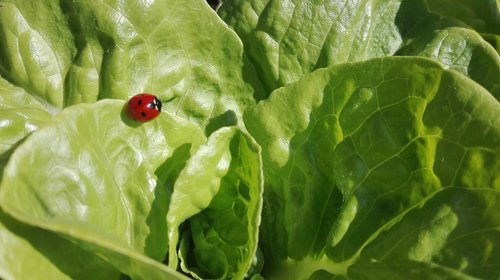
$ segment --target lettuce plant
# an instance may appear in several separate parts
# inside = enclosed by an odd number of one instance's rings
[[[227,0],[214,12],[203,0],[48,0],[42,1],[0,0],[0,279],[354,279],[497,279],[500,275],[500,17],[498,1],[432,0],[301,1],[279,0]],[[141,124],[128,119],[123,109],[128,98],[139,92],[151,92],[164,101],[163,112],[153,121]]]

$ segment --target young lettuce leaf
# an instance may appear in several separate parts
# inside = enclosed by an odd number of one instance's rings
[[[455,27],[451,27],[440,30],[423,34],[419,37],[408,40],[410,43],[398,52],[399,55],[415,55],[428,57],[441,62],[445,68],[454,70],[463,74],[474,80],[486,89],[498,100],[500,100],[500,66],[500,57],[493,47],[489,44],[477,33],[469,29]]]
[[[396,54],[425,56],[438,60],[452,69],[457,70],[484,86],[499,100],[499,90],[500,60],[497,54],[470,26],[477,27],[476,31],[481,32],[487,31],[498,35],[500,23],[499,7],[490,0],[466,1],[459,1],[456,5],[447,0],[414,0],[326,1],[256,0],[248,1],[237,0],[225,2],[217,12],[235,30],[242,39],[250,63],[258,70],[267,95],[273,90],[296,80],[316,69],[340,63],[360,61],[372,58]],[[458,27],[462,29],[441,30],[449,27]],[[412,51],[405,50],[411,44]]]
[[[262,166],[260,155],[260,148],[249,135],[236,128],[223,128],[213,133],[205,144],[190,158],[175,184],[167,217],[169,232],[169,266],[175,269],[178,263],[178,246],[179,234],[184,231],[180,255],[182,269],[200,279],[243,279],[252,265],[257,249],[258,232],[261,216],[263,183]],[[189,231],[180,225],[185,222]]]
[[[4,76],[14,84],[23,88],[47,103],[46,105],[55,108],[63,108],[64,80],[76,50],[71,34],[59,5],[60,0],[49,0],[42,2],[2,0],[0,10],[0,75]]]
[[[58,108],[82,102],[93,102],[105,98],[125,99],[139,92],[150,92],[165,100],[174,99],[163,108],[176,114],[195,121],[205,127],[213,117],[221,116],[218,120],[221,125],[235,124],[246,106],[254,103],[253,91],[242,79],[243,62],[241,41],[216,15],[203,0],[176,1],[138,1],[50,0],[42,2],[29,2],[22,0],[4,0],[0,9],[0,72],[14,84],[18,85],[44,100],[50,105]]]
[[[262,82],[268,94],[273,90],[294,81],[316,69],[330,65],[351,61],[360,61],[374,57],[391,55],[395,52],[402,41],[395,23],[395,18],[401,1],[372,0],[368,1],[327,1],[236,0],[232,1],[224,1],[217,13],[236,31],[242,40],[245,47],[245,53],[258,72]]]
[[[500,82],[498,78],[500,74],[500,58],[498,52],[476,32],[463,22],[456,19],[433,13],[425,1],[406,1],[401,4],[396,21],[400,28],[400,33],[404,40],[402,45],[397,52],[398,55],[417,56],[423,56],[434,59],[442,63],[446,68],[460,72],[479,83],[494,95],[496,99],[500,101]],[[493,8],[491,14],[484,14],[485,20],[497,21],[500,26],[500,17],[499,8]],[[488,1],[477,1],[483,4]],[[447,2],[441,0],[433,2]],[[487,16],[492,16],[488,20]]]
[[[489,93],[472,81],[429,60],[416,58],[395,58],[376,59],[361,63],[340,65],[317,71],[295,83],[274,92],[268,100],[260,103],[246,113],[244,119],[248,130],[262,147],[264,164],[265,190],[261,244],[266,260],[268,277],[305,279],[321,268],[333,274],[351,274],[350,264],[366,261],[373,266],[382,259],[363,252],[383,240],[387,245],[377,247],[372,254],[396,254],[381,265],[389,265],[402,260],[417,262],[413,269],[425,269],[431,265],[438,265],[450,270],[478,277],[485,277],[489,271],[498,271],[500,217],[492,206],[497,202],[500,183],[500,105]],[[461,209],[460,196],[468,207],[481,209],[473,213],[483,212],[477,222]],[[403,224],[422,228],[413,232],[403,231],[388,236],[386,231]],[[485,257],[475,257],[458,247],[462,244],[477,251]],[[477,237],[485,241],[480,247],[471,245]],[[398,240],[407,242],[395,245]],[[457,244],[457,238],[465,240]]]
[[[162,167],[177,151],[187,146],[193,149],[206,140],[202,130],[195,124],[167,114],[162,114],[157,120],[139,127],[125,118],[123,113],[124,101],[106,100],[92,105],[80,105],[69,108],[53,118],[51,122],[35,132],[14,151],[5,169],[0,191],[0,201],[3,209],[16,218],[26,223],[66,234],[78,240],[98,240],[118,248],[131,249],[161,261],[165,257],[167,248],[166,232],[151,231],[149,227],[157,227],[165,222],[166,209],[162,212],[152,212],[162,208],[154,207],[155,203],[166,204],[169,200],[155,201],[167,195],[156,197],[156,188],[168,188],[161,183],[169,175]],[[161,174],[159,179],[155,173]]]

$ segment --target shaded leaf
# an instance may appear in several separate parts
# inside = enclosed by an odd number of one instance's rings
[[[0,257],[0,277],[3,279],[32,279],[35,275],[52,279],[87,279],[96,277],[102,279],[119,279],[120,273],[112,268],[109,264],[95,255],[83,250],[73,243],[51,232],[39,229],[22,224],[9,217],[0,210],[0,246],[2,250]]]
[[[394,54],[402,40],[395,22],[395,18],[400,4],[400,0],[382,1],[377,0],[363,1],[327,1],[255,0],[249,1],[236,0],[225,1],[218,11],[219,15],[237,32],[244,44],[246,53],[250,62],[256,69],[267,94],[273,90],[297,80],[304,75],[316,69],[339,63],[365,60],[370,58]]]
[[[166,252],[166,233],[155,233],[156,240],[148,240],[158,247],[146,252],[146,238],[151,237],[150,226],[153,222],[150,216],[157,220],[165,220],[161,215],[151,213],[157,185],[156,171],[181,145],[190,144],[195,146],[204,141],[204,136],[198,126],[167,114],[163,114],[156,120],[138,127],[136,123],[127,123],[122,120],[121,111],[125,102],[108,100],[92,105],[72,106],[53,119],[51,123],[34,133],[15,150],[5,170],[0,192],[0,202],[4,210],[24,222],[59,232],[61,230],[75,238],[84,238],[112,240],[114,245],[132,249],[162,261]]]
[[[249,135],[233,127],[220,129],[212,134],[205,145],[200,148],[187,163],[186,168],[182,170],[175,185],[167,218],[169,229],[170,248],[169,253],[169,266],[177,268],[177,242],[179,238],[180,224],[186,221],[190,228],[190,233],[183,236],[180,255],[183,269],[198,278],[223,279],[243,279],[250,268],[257,249],[258,229],[262,204],[262,183],[260,149]]]
[[[250,132],[263,148],[264,169],[266,182],[262,232],[262,247],[267,261],[277,264],[269,266],[269,273],[288,262],[303,269],[304,277],[322,268],[333,274],[344,274],[346,268],[358,259],[360,252],[376,238],[382,238],[386,230],[405,221],[408,212],[450,187],[482,190],[486,193],[499,190],[500,146],[499,103],[485,90],[456,72],[443,70],[439,65],[428,60],[415,58],[383,58],[360,63],[340,65],[317,71],[298,82],[274,92],[268,101],[261,102],[245,114],[245,122]],[[429,258],[441,265],[475,276],[481,274],[473,268],[484,264],[478,259],[470,260],[466,268],[461,268],[450,262],[458,262],[462,255],[458,253],[452,255],[445,261],[437,256],[454,240],[443,237],[443,246],[433,246]],[[490,212],[492,218],[469,224],[476,232],[499,227],[496,213]],[[408,258],[410,249],[406,246],[393,261]],[[442,237],[436,233],[428,238],[436,242]],[[459,217],[459,223],[469,223],[468,217]],[[489,208],[478,202],[470,203],[482,209]],[[493,252],[490,261],[496,260],[499,256]],[[415,261],[427,263],[430,259],[419,259]],[[497,240],[499,235],[488,236]]]

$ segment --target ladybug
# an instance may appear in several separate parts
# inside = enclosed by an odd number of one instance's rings
[[[138,122],[147,122],[152,120],[158,116],[161,112],[162,104],[161,100],[154,95],[145,93],[141,93],[134,96],[129,100],[127,105],[126,112],[127,116],[132,119]]]

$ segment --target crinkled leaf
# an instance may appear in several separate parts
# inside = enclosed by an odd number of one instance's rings
[[[397,278],[410,277],[420,274],[422,278],[431,279],[422,275],[435,275],[434,279],[463,279],[472,278],[468,274],[484,279],[492,279],[492,276],[497,275],[500,268],[500,255],[491,251],[500,249],[500,228],[484,226],[500,224],[500,215],[493,210],[500,202],[500,194],[497,187],[493,189],[484,188],[476,189],[453,187],[449,187],[438,192],[422,205],[411,210],[402,221],[382,235],[379,236],[362,251],[360,264],[354,266],[349,270],[360,279],[362,274],[369,275],[379,273],[386,276],[400,274]]]
[[[340,65],[317,71],[298,82],[274,92],[268,101],[261,102],[246,113],[244,119],[249,131],[262,147],[266,185],[262,231],[262,247],[267,261],[277,263],[276,270],[280,269],[280,262],[301,272],[300,277],[309,277],[315,270],[324,269],[334,274],[344,274],[349,266],[359,259],[360,254],[378,238],[394,243],[395,239],[403,239],[411,233],[401,233],[386,239],[387,230],[413,219],[408,213],[430,200],[444,208],[458,198],[449,194],[449,188],[457,188],[464,191],[474,190],[486,197],[500,190],[500,105],[489,93],[472,81],[455,72],[443,70],[440,66],[428,60],[415,58],[383,58],[360,63]],[[397,256],[390,260],[413,260],[426,264],[437,264],[472,276],[483,277],[482,269],[499,260],[499,215],[493,207],[496,198],[485,204],[470,194],[464,194],[464,199],[470,199],[469,207],[483,209],[488,217],[475,223],[467,215],[455,215],[456,222],[468,228],[464,231],[452,226],[446,236],[438,229],[422,235],[423,240],[410,240],[411,244],[396,249]],[[491,243],[478,249],[485,257],[460,260],[468,255],[454,247],[455,237],[464,232],[462,244],[472,244],[478,236],[466,232],[476,232]],[[414,258],[410,255],[428,239],[429,245],[425,258]],[[472,245],[467,245],[464,250],[477,249]],[[455,211],[459,211],[458,206],[449,206]],[[269,265],[271,275],[274,266]]]
[[[410,40],[411,43],[398,53],[402,55],[418,55],[432,58],[444,64],[445,68],[455,70],[471,78],[480,84],[493,94],[497,100],[500,100],[500,57],[493,47],[482,39],[480,35],[469,29],[452,27],[423,35],[417,38]]]
[[[171,267],[180,256],[182,268],[195,277],[243,277],[254,260],[249,276],[260,271],[255,251],[258,217],[260,198],[242,206],[236,181],[258,186],[249,196],[260,197],[262,179],[238,171],[261,172],[257,146],[244,131],[218,128],[238,123],[242,111],[256,99],[266,99],[272,90],[300,79],[298,83],[282,89],[248,113],[247,125],[265,150],[266,193],[262,244],[267,262],[262,275],[277,279],[440,278],[495,277],[499,269],[498,215],[493,210],[498,203],[499,145],[498,103],[473,82],[426,60],[401,58],[328,68],[301,79],[316,69],[344,62],[397,54],[428,56],[474,79],[498,99],[498,0],[460,1],[439,0],[295,1],[267,0],[227,1],[219,13],[243,39],[245,53],[239,40],[202,0],[175,1],[103,0],[50,0],[44,1],[0,0],[0,144],[0,173],[10,159],[1,188],[0,206],[17,220],[5,220],[0,214],[0,235],[8,237],[5,247],[40,263],[37,276],[45,278],[88,278],[85,270],[96,267],[98,276],[117,273],[94,257],[98,256],[129,277],[141,279],[182,279],[179,274],[150,258],[163,261],[168,247],[167,213],[174,184],[189,192],[186,196],[175,195],[174,232],[182,235],[173,242]],[[161,118],[141,126],[121,116],[119,103],[106,102],[94,106],[77,106],[52,119],[47,112],[57,113],[62,107],[109,97],[123,99],[141,91],[151,91],[166,100]],[[81,274],[66,254],[56,255],[49,248],[84,254]],[[19,273],[8,249],[1,252],[0,261],[8,259],[1,276]],[[199,126],[216,136],[203,146],[212,154],[198,152],[190,159],[192,150],[205,141]],[[230,156],[226,173],[216,174],[210,163]],[[193,207],[189,199],[204,194],[202,207]],[[473,28],[497,50],[496,56],[475,31],[462,28]],[[172,114],[196,121],[197,125],[176,119]],[[198,182],[218,190],[197,188]],[[188,167],[196,167],[199,172],[187,174]],[[53,123],[30,135],[48,122]]]
[[[59,5],[60,0],[32,1],[2,0],[0,10],[0,74],[6,77],[16,85],[21,86],[31,94],[39,97],[50,105],[61,108],[63,104],[64,83],[65,77],[75,53],[74,41]]]
[[[6,81],[0,78],[0,113],[1,117],[0,122],[0,155],[4,153],[8,150],[20,140],[30,133],[38,129],[43,124],[49,120],[51,116],[43,106],[21,88],[15,87]]]
[[[210,118],[223,115],[219,121],[223,125],[234,124],[246,106],[254,102],[252,89],[242,80],[243,59],[241,42],[237,37],[202,0],[175,1],[171,0],[164,1],[62,0],[51,0],[40,2],[32,2],[21,0],[5,0],[0,9],[0,73],[14,83],[58,108],[82,102],[92,102],[104,98],[114,98],[125,99],[139,92],[152,92],[164,100],[176,98],[164,106],[164,110],[192,119],[206,127]],[[223,118],[229,110],[237,118]]]
[[[452,17],[446,17],[432,12],[425,0],[405,1],[401,4],[396,21],[403,39],[403,43],[397,54],[401,55],[424,56],[434,59],[444,64],[446,68],[452,69],[466,75],[480,84],[492,93],[498,101],[500,97],[498,77],[500,73],[500,56],[490,45],[496,46],[493,42],[488,43],[465,23]],[[496,36],[482,34],[494,41]],[[447,1],[434,1],[438,3]]]
[[[169,229],[169,266],[177,268],[177,242],[179,238],[180,225],[188,219],[187,223],[190,229],[190,234],[184,234],[181,256],[183,269],[198,278],[223,279],[243,279],[250,267],[256,253],[258,230],[262,201],[262,170],[259,147],[249,135],[234,127],[220,129],[212,134],[205,145],[200,148],[187,163],[186,167],[181,172],[175,185],[167,218]]]
[[[166,105],[165,109],[177,113],[204,123],[210,118],[231,110],[239,115],[242,107],[252,102],[252,91],[240,80],[242,63],[241,44],[235,35],[225,26],[202,0],[178,1],[170,1],[149,2],[131,1],[125,2],[105,1],[101,2],[89,1],[82,1],[81,7],[85,6],[95,18],[97,25],[106,38],[102,44],[105,51],[103,59],[101,97],[125,98],[136,92],[154,92],[163,99],[178,97]]]
[[[371,58],[394,54],[399,48],[413,41],[417,35],[427,42],[442,28],[452,26],[475,28],[479,32],[499,33],[500,17],[498,6],[490,0],[468,1],[450,1],[446,0],[384,1],[375,0],[365,1],[305,1],[257,0],[247,1],[237,0],[225,2],[217,12],[242,38],[249,61],[257,70],[267,93],[291,82],[316,69],[339,63],[365,60]],[[448,44],[442,48],[450,49],[458,59],[465,47],[466,51],[461,58],[461,62],[465,61],[469,51],[473,49],[479,52],[473,54],[480,57],[470,62],[481,65],[486,56],[490,56],[489,51],[479,50],[476,35],[462,37],[458,34],[453,38],[448,38]],[[470,75],[482,84],[487,83],[485,79]],[[482,34],[489,38],[493,35]],[[489,68],[492,62],[487,62]]]
[[[21,140],[32,132],[36,130],[50,119],[51,115],[46,111],[45,107],[37,101],[30,95],[21,88],[15,87],[5,80],[0,77],[0,165],[0,181],[2,176],[3,170],[7,162],[9,157]]]
[[[393,54],[402,42],[395,20],[400,4],[400,0],[335,1],[251,0],[224,1],[218,12],[223,19],[236,31],[244,43],[246,55],[257,70],[268,94],[279,87],[297,80],[302,76],[318,68],[349,61],[360,61],[375,57]]]
[[[51,123],[36,131],[16,149],[4,171],[4,175],[0,191],[0,202],[4,210],[22,221],[45,228],[49,227],[56,231],[63,230],[75,238],[86,238],[112,240],[113,244],[134,250],[161,261],[165,256],[167,247],[166,232],[151,231],[151,228],[165,223],[166,207],[162,213],[153,205],[167,203],[165,195],[157,197],[155,188],[167,188],[162,184],[169,172],[158,177],[155,173],[160,173],[164,164],[173,156],[177,149],[183,149],[186,145],[195,147],[205,139],[201,130],[197,125],[164,113],[158,119],[138,127],[136,123],[127,123],[122,120],[123,101],[106,100],[93,105],[84,105],[72,106],[54,118]]]

